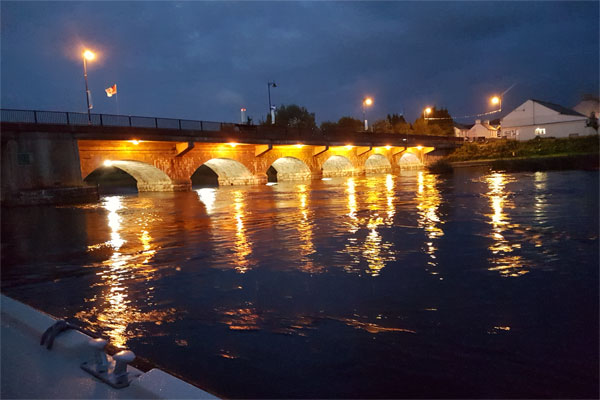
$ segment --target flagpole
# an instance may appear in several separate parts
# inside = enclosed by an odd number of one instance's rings
[[[119,106],[118,97],[118,93],[116,93],[115,96],[116,105],[117,111],[117,115],[121,115],[119,113]]]

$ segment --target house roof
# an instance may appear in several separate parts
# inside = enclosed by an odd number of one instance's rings
[[[459,128],[457,129],[469,130],[475,124],[463,124],[455,122],[454,123],[454,127]]]
[[[564,115],[583,116],[585,116],[571,109],[564,107],[560,105],[543,101],[532,99],[531,100],[533,101],[557,112]]]
[[[485,123],[481,123],[481,125],[485,127],[487,129],[492,131],[496,131],[500,128],[491,125],[484,122]]]

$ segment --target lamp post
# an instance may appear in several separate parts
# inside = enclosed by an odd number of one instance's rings
[[[88,124],[91,124],[90,103],[90,92],[88,87],[87,72],[87,60],[91,61],[95,58],[95,54],[91,51],[89,50],[85,50],[82,54],[83,59],[84,73],[85,86],[86,96],[87,107],[88,119]]]
[[[497,96],[493,96],[490,100],[491,104],[495,106],[498,105],[499,107],[498,112],[502,111],[502,101],[501,97]]]
[[[373,100],[371,97],[367,97],[363,99],[362,106],[363,115],[364,125],[364,130],[367,131],[368,129],[368,121],[366,117],[366,108],[371,106],[373,104]]]
[[[429,115],[431,114],[432,110],[430,107],[428,107],[424,109],[424,120],[427,120]]]
[[[272,82],[268,82],[267,87],[268,85],[268,94],[269,106],[269,110],[268,114],[272,115],[271,116],[271,124],[274,124],[275,122],[275,117],[271,102],[270,88],[273,87],[273,88],[277,87],[276,83],[274,81]]]

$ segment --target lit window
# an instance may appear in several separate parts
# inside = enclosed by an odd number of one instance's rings
[[[544,128],[536,128],[535,131],[535,135],[545,135],[546,133],[546,129]]]

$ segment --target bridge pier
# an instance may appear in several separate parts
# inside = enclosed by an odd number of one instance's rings
[[[20,134],[13,132],[2,132],[1,147],[2,182],[1,187],[1,201],[3,205],[65,204],[98,201],[98,193],[95,187],[91,187],[84,185],[81,175],[77,142],[70,133],[25,132]]]

